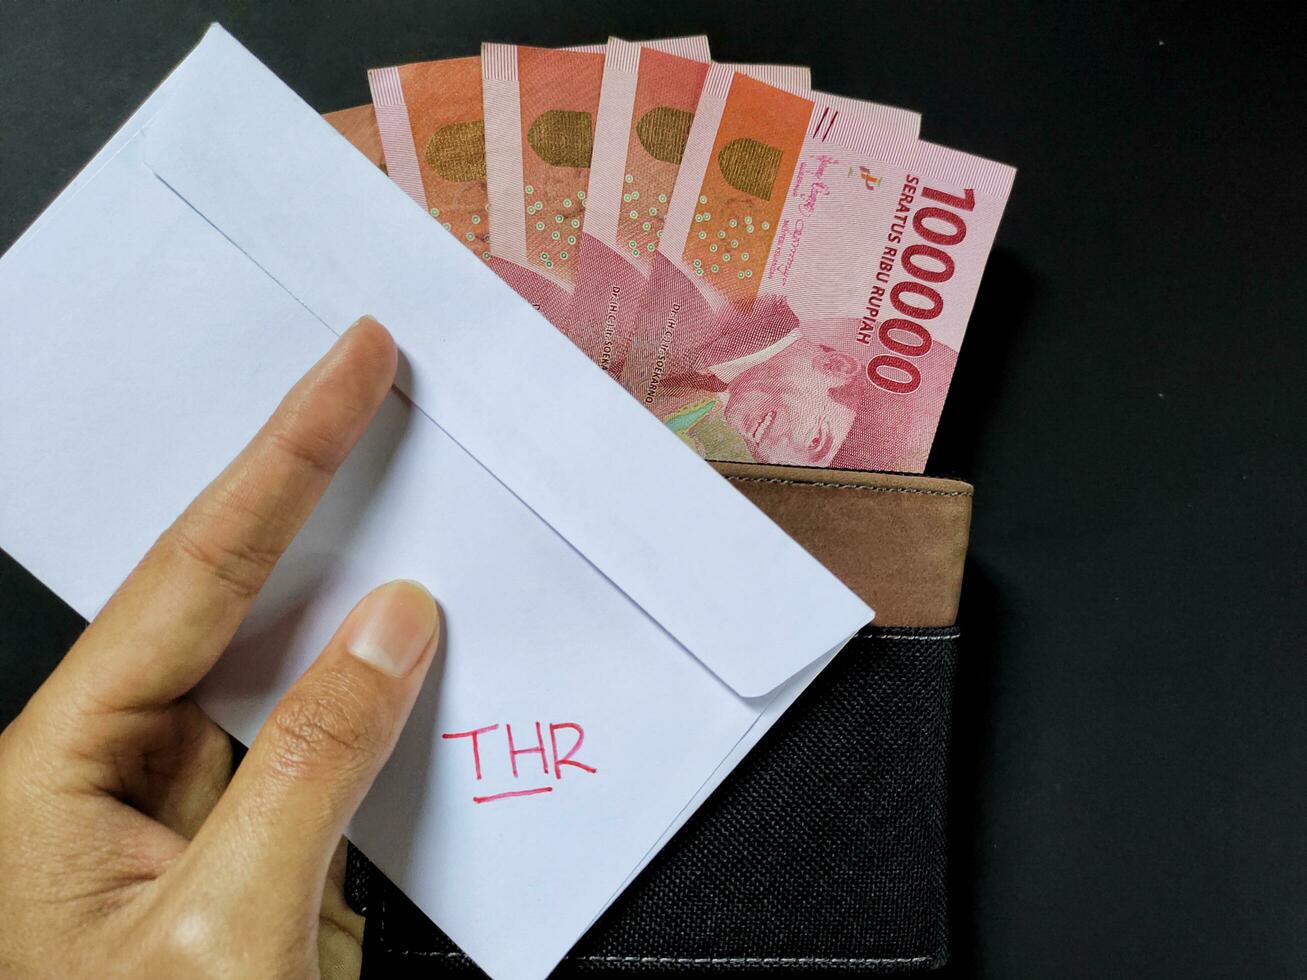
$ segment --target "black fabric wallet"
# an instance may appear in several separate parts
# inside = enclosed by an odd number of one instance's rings
[[[901,972],[934,969],[947,959],[946,824],[951,695],[960,635],[952,625],[877,625],[857,635],[562,961],[556,975],[590,973]],[[821,558],[823,549],[874,546],[913,549],[913,537],[938,533],[956,535],[960,504],[962,537],[955,570],[944,582],[959,582],[971,488],[917,477],[863,477],[855,483],[832,482],[830,471],[757,475],[741,468],[727,477],[764,486],[742,488]],[[363,977],[480,974],[480,970],[357,850],[350,848],[346,898],[365,918]],[[822,524],[831,541],[807,541],[785,517],[787,505],[807,514],[820,507],[848,510],[849,529]],[[889,621],[953,618],[955,594],[936,604],[906,601],[889,610]],[[942,562],[937,546],[927,563],[908,570],[921,589],[941,588],[928,565]],[[942,497],[966,497],[965,501],[947,500],[951,523],[913,520]],[[857,584],[874,592],[876,575],[895,573],[888,566]],[[767,495],[785,494],[785,507]],[[916,554],[932,550],[920,541]]]
[[[787,968],[886,973],[933,968],[946,959],[945,823],[951,686],[957,659],[958,633],[950,628],[890,629],[869,629],[852,641],[568,955],[556,975],[584,972],[768,972]],[[352,905],[366,916],[364,978],[481,972],[406,897],[352,848],[346,890]]]

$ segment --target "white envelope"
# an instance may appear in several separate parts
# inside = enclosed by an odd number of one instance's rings
[[[399,385],[320,507],[277,569],[242,633],[198,695],[209,714],[247,742],[282,691],[310,662],[358,596],[382,581],[402,576],[424,581],[441,601],[448,622],[445,668],[429,682],[395,754],[352,824],[350,838],[480,965],[495,977],[543,977],[846,640],[873,615],[869,609],[593,365],[217,26],[0,261],[0,544],[83,615],[93,617],[156,536],[256,430],[292,383],[360,313],[371,312],[393,331],[406,358]],[[493,727],[478,736],[479,771],[467,732]]]

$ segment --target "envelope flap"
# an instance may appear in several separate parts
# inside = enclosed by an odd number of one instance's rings
[[[146,130],[146,161],[157,176],[326,325],[337,332],[365,311],[388,325],[408,359],[398,384],[416,405],[726,684],[745,697],[763,695],[846,639],[873,616],[868,607],[700,459],[350,146],[319,116],[220,28],[214,27],[169,82],[173,92]]]

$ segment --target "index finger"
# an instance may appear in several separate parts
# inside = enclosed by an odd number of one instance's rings
[[[165,704],[193,689],[225,649],[276,563],[314,509],[336,471],[365,430],[393,382],[398,355],[388,331],[366,316],[344,333],[334,346],[291,390],[254,438],[163,534],[99,614],[51,678],[53,685],[72,685],[92,695],[98,709],[133,710]]]

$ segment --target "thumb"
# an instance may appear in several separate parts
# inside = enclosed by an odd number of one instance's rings
[[[283,905],[287,894],[319,895],[333,853],[348,822],[393,749],[434,656],[441,631],[438,604],[420,584],[398,580],[373,590],[354,608],[317,660],[281,699],[258,734],[224,794],[194,840],[185,857],[241,865],[253,872],[245,880],[277,883],[276,895],[246,896],[257,905],[261,896]]]

